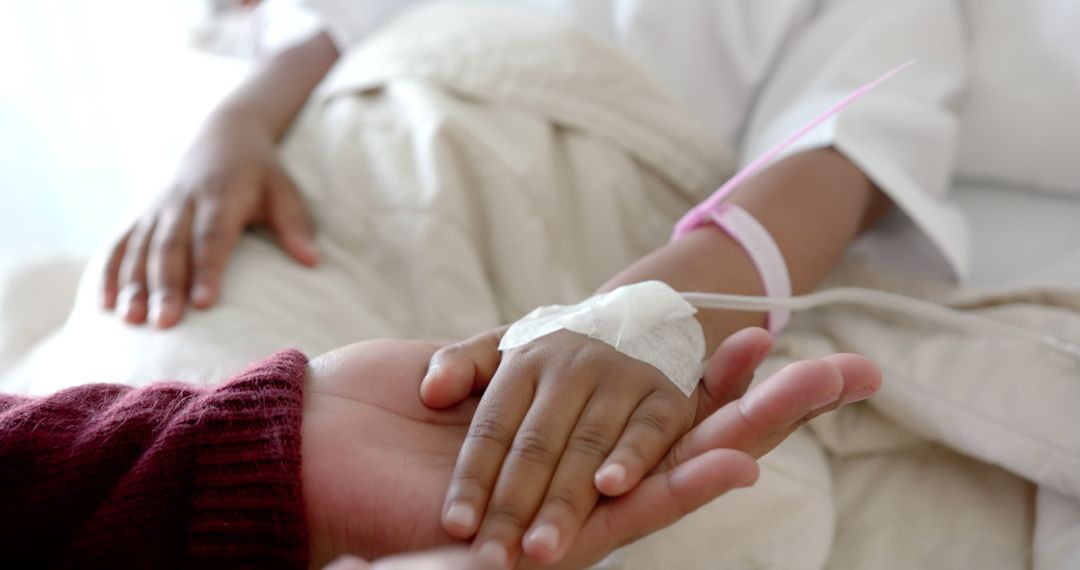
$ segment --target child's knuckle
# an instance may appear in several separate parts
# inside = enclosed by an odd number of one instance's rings
[[[467,436],[467,440],[483,444],[494,444],[504,449],[507,447],[511,436],[511,430],[505,425],[497,419],[493,417],[476,417],[470,426]]]
[[[663,438],[667,438],[674,435],[674,430],[672,426],[673,414],[660,408],[653,408],[634,415],[631,419],[632,424],[652,434]]]
[[[568,451],[592,457],[603,458],[607,456],[614,444],[613,438],[608,435],[600,426],[591,426],[587,425],[581,427],[575,431],[568,443],[567,448]]]
[[[548,435],[541,429],[522,429],[515,438],[511,450],[511,454],[520,459],[535,463],[547,464],[554,461],[556,453],[555,446]]]

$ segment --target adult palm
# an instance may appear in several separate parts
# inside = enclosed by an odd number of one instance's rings
[[[323,564],[340,554],[353,553],[372,559],[400,552],[428,549],[456,542],[442,529],[440,512],[456,459],[479,399],[476,395],[449,409],[432,410],[419,401],[419,388],[437,344],[382,340],[351,345],[321,356],[311,363],[305,400],[303,432],[303,465],[304,491],[312,537],[313,564]],[[867,360],[847,354],[792,365],[740,398],[770,341],[768,334],[756,329],[734,336],[719,349],[706,372],[706,389],[719,397],[699,412],[698,425],[684,437],[655,472],[631,492],[614,500],[603,500],[593,511],[562,565],[576,568],[595,562],[617,547],[667,525],[728,490],[753,483],[757,475],[756,463],[744,451],[758,456],[771,449],[806,418],[839,405],[852,394],[860,394],[880,386],[880,373]]]

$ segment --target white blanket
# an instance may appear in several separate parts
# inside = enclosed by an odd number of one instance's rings
[[[261,235],[243,238],[227,270],[223,303],[212,311],[191,313],[180,327],[164,332],[126,326],[97,308],[101,259],[90,263],[69,320],[4,380],[3,389],[42,394],[74,383],[97,380],[142,384],[165,377],[209,383],[282,346],[296,346],[312,355],[358,340],[380,337],[458,339],[518,317],[537,305],[580,301],[613,273],[665,241],[676,218],[730,174],[731,152],[693,126],[633,65],[562,24],[505,5],[436,5],[406,15],[342,62],[301,117],[284,146],[284,156],[317,222],[323,262],[316,271],[299,267]],[[1033,482],[1060,496],[1059,506],[1080,497],[1080,432],[1074,420],[1080,399],[1077,369],[1054,365],[1025,346],[981,339],[847,309],[826,309],[798,319],[766,367],[839,350],[860,351],[881,363],[887,386],[871,405],[856,406],[797,433],[764,460],[760,484],[724,497],[663,532],[631,546],[604,564],[629,568],[1026,568],[1031,563],[1034,520]],[[1080,339],[1076,296],[955,297],[967,307]],[[1061,532],[1076,520],[1067,512],[1049,526],[1056,560],[1077,561],[1076,537]],[[878,275],[847,274],[840,280],[896,288]]]

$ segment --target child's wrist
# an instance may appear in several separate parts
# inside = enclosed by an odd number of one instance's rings
[[[701,374],[701,364],[707,355],[702,329],[693,318],[697,310],[669,285],[660,281],[652,280],[623,286],[607,293],[599,294],[573,306],[554,305],[538,308],[510,326],[500,340],[499,351],[506,351],[523,346],[560,330],[568,330],[600,341],[630,357],[654,366],[688,397],[693,393]]]
[[[265,132],[268,136],[272,134],[272,128],[268,121],[263,117],[255,106],[245,101],[226,100],[212,111],[204,123],[204,130],[213,130],[221,128],[232,129],[240,128],[247,129],[257,129]]]
[[[672,238],[673,242],[682,241],[693,231],[710,226],[720,229],[745,253],[758,277],[764,295],[774,298],[790,297],[791,293],[791,281],[785,259],[778,245],[768,230],[751,214],[738,205],[730,203],[721,203],[716,205],[700,206],[690,211],[678,223]],[[776,334],[785,327],[789,318],[789,312],[785,310],[773,310],[768,313],[766,324],[769,331]]]
[[[599,292],[610,291],[622,285],[655,279],[662,281],[681,292],[701,292],[759,296],[764,293],[760,278],[747,252],[724,231],[714,226],[705,226],[675,242],[667,244],[629,267],[602,287]],[[738,330],[749,327],[766,327],[766,314],[762,312],[709,309],[699,309],[695,316],[702,328],[705,338],[707,355],[711,355],[723,340]]]

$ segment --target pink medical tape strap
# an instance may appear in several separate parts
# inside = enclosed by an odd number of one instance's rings
[[[729,235],[749,256],[761,279],[765,296],[772,298],[783,298],[791,296],[791,281],[783,254],[767,229],[751,214],[739,206],[732,204],[722,204],[706,216],[699,218],[691,229],[712,223]],[[775,335],[782,331],[790,319],[790,310],[773,310],[768,313],[767,329]]]

